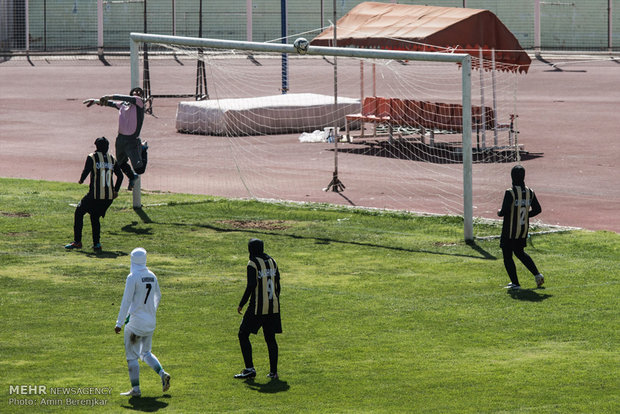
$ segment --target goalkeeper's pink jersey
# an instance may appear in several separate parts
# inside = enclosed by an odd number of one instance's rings
[[[144,105],[142,99],[135,99],[136,104],[134,105],[126,102],[124,103],[117,104],[119,111],[119,126],[118,133],[124,135],[130,136],[135,133],[138,125],[137,105],[141,107]]]

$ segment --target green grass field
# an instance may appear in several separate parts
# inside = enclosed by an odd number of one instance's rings
[[[298,412],[351,413],[367,412],[490,413],[620,413],[619,297],[620,291],[620,235],[608,232],[574,231],[533,236],[528,250],[546,277],[545,289],[536,289],[533,277],[518,263],[523,291],[511,294],[501,287],[508,282],[497,240],[481,241],[469,246],[462,241],[462,218],[428,217],[312,205],[272,204],[179,194],[144,193],[142,210],[133,211],[128,191],[115,201],[102,223],[103,254],[95,255],[90,248],[90,221],[85,219],[83,250],[68,252],[62,246],[72,240],[73,206],[88,190],[76,184],[0,179],[0,308],[2,323],[0,342],[1,393],[0,412],[51,412],[68,410],[119,413],[127,410],[170,412]],[[268,381],[268,354],[261,334],[252,337],[257,380],[246,382],[231,378],[244,367],[236,335],[241,318],[235,310],[245,287],[247,241],[252,237],[261,238],[281,269],[283,334],[279,336],[281,381]],[[158,375],[141,362],[142,398],[129,400],[118,393],[130,389],[121,335],[114,335],[114,326],[129,267],[129,252],[140,245],[149,251],[149,266],[158,276],[163,294],[152,349],[172,377],[172,388],[163,395]],[[477,224],[476,235],[499,235],[499,225]],[[48,394],[16,393],[16,385],[43,386]],[[55,387],[79,389],[82,394],[50,394]],[[94,398],[101,404],[95,407],[74,405],[92,403]]]

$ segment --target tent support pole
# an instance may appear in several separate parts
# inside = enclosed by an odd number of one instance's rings
[[[487,148],[486,141],[486,113],[485,109],[484,88],[484,61],[483,52],[482,48],[479,48],[479,67],[478,67],[480,74],[480,100],[481,108],[480,123],[480,127],[482,134],[482,148],[485,149]]]
[[[338,120],[336,116],[333,127],[334,149],[334,170],[332,179],[324,191],[329,191],[330,189],[334,192],[342,192],[345,188],[344,184],[339,180],[338,173],[338,143],[339,139],[338,132]],[[338,93],[337,62],[337,56],[334,56],[334,113],[338,115]],[[336,25],[337,19],[336,0],[333,0],[333,20],[334,28],[333,32],[334,36],[333,41],[333,47],[337,47],[337,30]]]
[[[499,116],[497,112],[496,89],[496,65],[495,54],[495,50],[493,47],[492,52],[492,81],[493,103],[493,113],[495,118],[493,123],[494,133],[494,146],[497,148],[499,144],[498,137],[498,130],[497,119],[499,119]]]

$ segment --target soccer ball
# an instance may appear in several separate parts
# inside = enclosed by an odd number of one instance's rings
[[[303,38],[299,38],[295,40],[293,45],[297,52],[299,54],[303,55],[307,53],[309,47],[309,43],[307,39]]]

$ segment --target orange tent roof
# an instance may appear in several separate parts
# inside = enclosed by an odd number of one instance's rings
[[[499,69],[527,72],[531,60],[516,38],[494,14],[488,10],[448,7],[442,7],[371,2],[364,2],[353,8],[337,22],[337,47],[345,47],[374,48],[400,50],[468,53],[477,58],[482,47],[484,60],[491,60],[491,50],[495,48],[495,59]],[[333,27],[330,27],[313,39],[310,44],[322,46],[329,46],[333,44]]]

